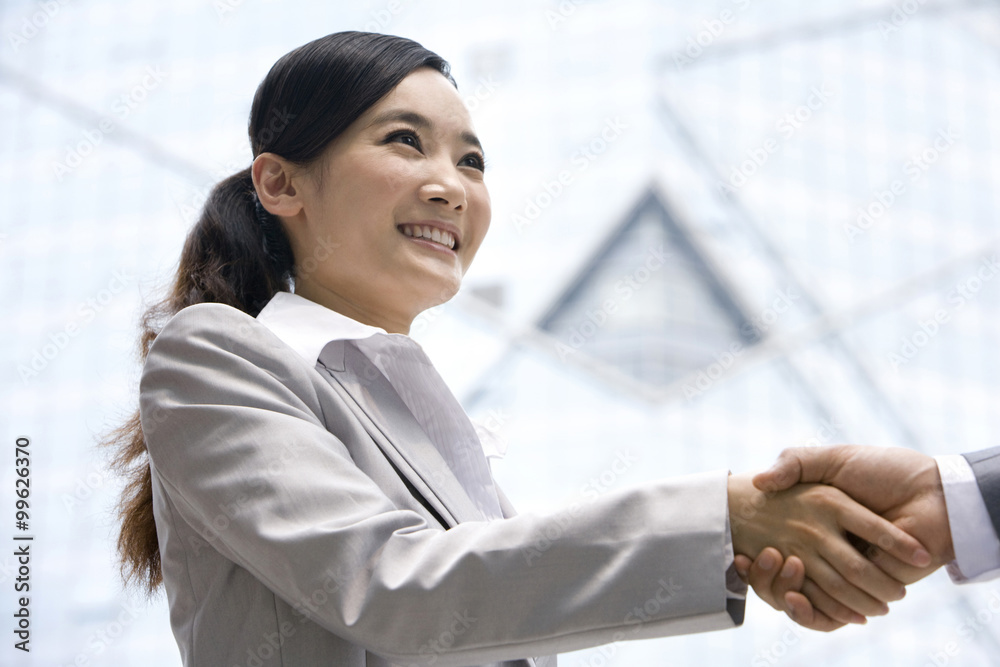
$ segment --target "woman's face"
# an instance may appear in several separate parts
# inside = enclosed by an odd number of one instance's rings
[[[415,315],[454,296],[490,225],[491,205],[484,178],[482,149],[474,132],[468,110],[452,84],[437,71],[424,67],[409,74],[393,91],[367,111],[327,148],[317,164],[291,180],[302,211],[285,219],[296,262],[295,292],[358,320],[394,332],[406,333]]]

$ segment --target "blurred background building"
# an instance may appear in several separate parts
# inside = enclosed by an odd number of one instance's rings
[[[113,557],[115,481],[93,443],[137,406],[137,318],[158,297],[175,267],[183,239],[213,183],[250,164],[245,126],[254,89],[276,58],[311,39],[346,28],[388,32],[414,38],[449,59],[487,150],[494,215],[490,234],[458,298],[419,317],[412,330],[487,436],[507,450],[494,473],[520,510],[550,510],[645,480],[722,468],[737,471],[765,467],[783,447],[848,441],[952,454],[993,445],[1000,433],[1000,241],[1000,4],[994,1],[862,0],[681,2],[676,0],[524,0],[484,4],[441,0],[308,3],[295,0],[184,0],[159,4],[62,0],[8,0],[0,6],[0,263],[3,435],[9,454],[0,470],[0,493],[12,507],[14,438],[31,436],[34,545],[31,654],[15,652],[5,624],[2,665],[180,665],[162,595],[150,604],[121,590]],[[561,665],[996,665],[1000,659],[1000,582],[955,587],[943,571],[914,586],[889,616],[828,635],[802,631],[754,598],[744,627],[731,631],[622,644],[565,655]],[[12,548],[0,555],[0,615],[10,621],[14,603]]]

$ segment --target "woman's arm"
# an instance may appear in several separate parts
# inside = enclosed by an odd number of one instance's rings
[[[400,506],[355,464],[353,449],[375,444],[341,441],[325,427],[357,418],[332,390],[323,395],[325,380],[254,319],[225,306],[206,304],[184,309],[165,326],[150,350],[140,385],[141,417],[154,472],[178,518],[192,527],[221,554],[243,568],[311,620],[339,636],[403,664],[467,665],[572,650],[616,641],[731,627],[742,617],[742,604],[726,601],[726,472],[683,477],[616,493],[552,514],[525,514],[501,521],[463,523],[446,530],[427,521],[416,500],[411,507]],[[322,607],[311,608],[304,603],[321,587],[330,569],[350,574]],[[455,614],[472,622],[439,653],[427,654],[427,643],[455,623]],[[278,457],[284,463],[278,475],[269,471],[269,464]],[[198,567],[198,557],[192,553],[187,567]]]

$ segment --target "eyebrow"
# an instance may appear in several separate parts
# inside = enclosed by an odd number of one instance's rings
[[[376,116],[370,123],[370,127],[384,124],[392,122],[405,122],[421,129],[429,130],[433,127],[433,123],[426,117],[416,112],[405,110],[390,110]],[[464,142],[478,148],[480,152],[484,152],[481,142],[475,134],[467,131],[462,131],[459,136]]]

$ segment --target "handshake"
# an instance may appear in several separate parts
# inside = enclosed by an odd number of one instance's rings
[[[889,602],[903,598],[905,587],[955,559],[955,550],[938,462],[934,458],[908,449],[850,446],[786,449],[771,469],[759,474],[731,475],[729,482],[729,512],[736,571],[762,599],[805,627],[828,632],[850,623],[864,623],[867,616],[887,614]],[[967,455],[989,514],[1000,513],[995,501],[1000,495],[995,485],[1000,476],[1000,448]],[[974,525],[975,531],[996,538],[991,525]]]

